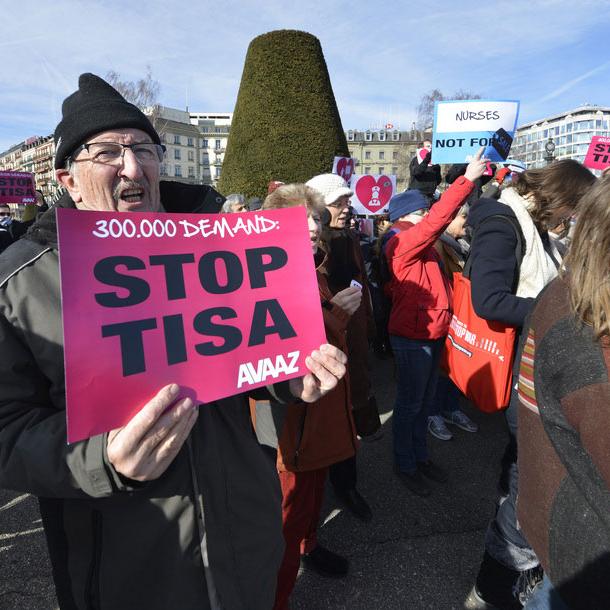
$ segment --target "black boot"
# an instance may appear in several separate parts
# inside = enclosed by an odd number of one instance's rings
[[[322,576],[329,577],[342,577],[346,576],[349,570],[349,562],[346,558],[319,545],[317,545],[310,553],[301,555],[301,562],[305,568],[310,569]]]
[[[515,596],[515,588],[520,575],[519,571],[508,568],[496,560],[489,554],[485,552],[475,584],[464,604],[464,610],[519,610],[523,607]]]

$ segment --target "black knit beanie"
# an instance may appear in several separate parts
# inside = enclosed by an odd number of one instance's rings
[[[88,137],[107,130],[121,128],[136,128],[150,135],[154,143],[160,144],[160,138],[150,121],[136,106],[128,102],[108,83],[94,74],[86,73],[79,76],[79,89],[64,100],[62,107],[62,119],[54,133],[56,149],[55,164],[56,169],[65,167],[66,160]]]

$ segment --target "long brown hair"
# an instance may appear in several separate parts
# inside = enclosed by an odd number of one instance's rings
[[[578,208],[578,218],[572,242],[565,262],[568,270],[567,277],[572,308],[576,315],[586,323],[592,326],[594,334],[598,339],[604,335],[610,335],[610,175],[606,175],[597,182],[582,199]]]
[[[596,180],[595,176],[579,162],[569,159],[563,159],[555,162],[543,168],[530,169],[521,174],[515,186],[516,191],[522,196],[532,196],[535,205],[530,211],[533,220],[537,227],[546,231],[554,228],[563,219],[558,217],[561,210],[573,210],[581,199]]]

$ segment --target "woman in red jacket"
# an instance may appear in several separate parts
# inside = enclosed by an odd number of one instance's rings
[[[484,173],[486,160],[481,158],[482,150],[467,167],[465,175],[457,179],[430,210],[425,197],[418,190],[409,190],[392,197],[389,207],[389,217],[393,225],[384,238],[383,251],[390,273],[390,280],[387,287],[392,304],[389,322],[390,341],[394,353],[398,376],[396,400],[393,415],[394,454],[397,472],[409,490],[420,496],[429,496],[430,490],[423,476],[443,483],[448,478],[443,470],[429,460],[426,442],[427,416],[430,403],[434,400],[438,371],[438,361],[451,316],[451,285],[441,269],[439,256],[433,245],[446,228],[475,187],[473,182]]]

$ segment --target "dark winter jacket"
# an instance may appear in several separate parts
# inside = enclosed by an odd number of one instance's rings
[[[429,152],[424,161],[420,163],[417,155],[411,160],[409,168],[410,176],[409,189],[417,189],[429,197],[433,196],[442,179],[440,165],[430,165],[430,154]]]
[[[550,283],[538,299],[530,320],[529,331],[522,359],[519,383],[519,489],[517,507],[519,524],[563,601],[573,610],[607,609],[610,601],[610,419],[610,339],[595,340],[590,328],[577,321],[571,311],[566,281],[557,279]]]
[[[8,248],[0,258],[0,487],[31,493],[60,505],[58,520],[45,523],[50,539],[65,541],[61,552],[51,552],[56,573],[68,572],[67,586],[78,610],[168,610],[203,610],[219,606],[211,601],[215,589],[223,610],[269,609],[273,604],[277,573],[283,554],[280,487],[273,467],[263,454],[252,431],[246,394],[201,405],[197,422],[186,443],[165,473],[155,481],[133,485],[118,475],[106,457],[106,434],[67,446],[66,427],[63,346],[55,209],[51,209],[33,226],[27,236]],[[164,207],[171,212],[179,205],[181,211],[205,209],[209,190],[168,186],[161,191]],[[58,205],[75,207],[67,196]],[[276,400],[289,400],[285,394],[275,394]],[[180,191],[179,201],[171,194]],[[286,385],[275,388],[285,392]]]
[[[477,315],[487,320],[498,321],[517,327],[521,327],[535,299],[515,296],[518,280],[519,268],[516,254],[517,238],[513,225],[501,218],[485,219],[498,215],[511,217],[516,223],[516,217],[510,207],[493,199],[482,198],[472,205],[468,217],[468,224],[471,228],[474,236],[470,251],[471,263],[471,285],[473,306]]]

